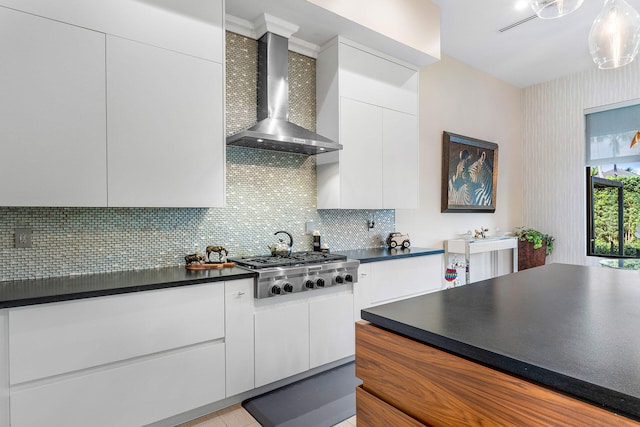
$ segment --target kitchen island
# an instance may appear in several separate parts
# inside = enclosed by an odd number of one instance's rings
[[[366,321],[358,324],[356,335],[356,375],[364,381],[358,392],[358,422],[368,426],[367,421],[385,418],[398,425],[527,425],[640,425],[640,334],[636,333],[640,325],[640,277],[637,272],[558,264],[553,264],[364,310],[361,317]]]

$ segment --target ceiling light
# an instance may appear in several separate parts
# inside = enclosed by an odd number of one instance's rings
[[[522,10],[526,9],[529,5],[529,0],[519,0],[515,2],[514,8],[517,10]]]
[[[580,7],[584,0],[531,0],[530,4],[533,11],[537,14],[539,18],[546,19],[551,19],[561,17],[574,11]]]
[[[593,23],[589,36],[589,49],[594,61],[600,69],[608,69],[620,67],[633,61],[638,52],[640,43],[640,14],[624,0],[605,0],[603,8]]]

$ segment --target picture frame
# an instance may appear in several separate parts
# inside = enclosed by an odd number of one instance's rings
[[[494,213],[496,209],[497,181],[498,173],[498,144],[444,131],[442,139],[443,143],[442,172],[441,212],[485,212]]]

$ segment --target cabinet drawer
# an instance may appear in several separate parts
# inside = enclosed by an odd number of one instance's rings
[[[361,385],[356,388],[356,415],[358,427],[373,427],[382,425],[398,427],[421,427],[426,425],[414,419],[390,405],[364,390]]]
[[[220,400],[224,398],[224,343],[218,342],[191,349],[161,356],[106,370],[76,376],[12,392],[11,401],[11,426],[16,427],[46,426],[51,427],[84,427],[141,426]]]
[[[224,336],[224,290],[223,281],[218,283],[197,285],[48,304],[10,309],[9,313],[10,365],[10,381],[14,384],[161,351],[218,339]]]

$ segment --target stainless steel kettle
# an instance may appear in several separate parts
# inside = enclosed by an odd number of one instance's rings
[[[292,236],[289,232],[285,231],[278,231],[273,234],[276,235],[282,233],[286,234],[289,238],[289,242],[287,244],[282,238],[276,243],[268,246],[271,252],[271,256],[289,256],[291,253],[293,242]]]

